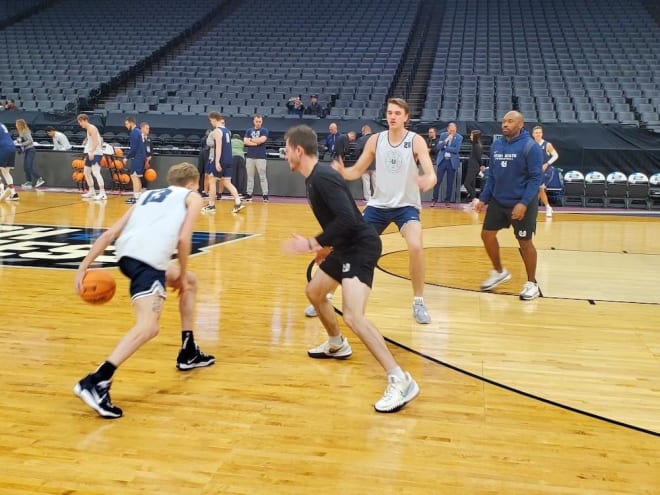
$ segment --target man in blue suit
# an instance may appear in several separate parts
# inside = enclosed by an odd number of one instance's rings
[[[457,134],[457,127],[454,122],[450,122],[447,127],[447,131],[440,134],[439,140],[437,146],[437,157],[436,161],[437,169],[437,182],[433,190],[432,202],[431,206],[434,207],[437,202],[442,181],[446,172],[447,178],[447,184],[445,198],[445,206],[449,207],[452,195],[456,172],[461,165],[458,153],[460,149],[463,139],[462,135]]]

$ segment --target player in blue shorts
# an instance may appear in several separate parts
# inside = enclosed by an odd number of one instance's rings
[[[205,213],[215,213],[216,187],[217,182],[220,182],[220,189],[218,192],[222,193],[223,189],[227,189],[231,194],[234,200],[234,204],[233,213],[237,213],[246,207],[240,198],[237,189],[231,182],[233,162],[233,155],[231,145],[231,132],[221,124],[225,121],[218,112],[211,112],[209,115],[209,120],[213,129],[209,134],[207,138],[207,145],[209,148],[209,160],[206,165],[205,172],[209,180],[209,191],[208,204],[201,210]]]
[[[137,203],[95,241],[88,254],[81,263],[76,274],[75,289],[80,294],[84,276],[91,263],[116,239],[116,254],[121,272],[130,279],[130,292],[135,314],[135,324],[124,336],[106,360],[96,370],[79,381],[73,391],[91,408],[104,418],[117,418],[122,416],[122,410],[112,404],[109,393],[113,375],[118,367],[123,363],[145,343],[157,335],[160,328],[159,322],[168,286],[179,292],[179,309],[182,327],[182,346],[177,358],[176,367],[182,371],[214,364],[215,358],[200,351],[195,343],[193,335],[193,313],[197,287],[196,276],[187,269],[194,226],[203,201],[197,192],[199,173],[196,166],[186,163],[171,166],[168,175],[169,188],[150,191],[139,198]],[[171,261],[171,255],[177,250],[177,263]]]
[[[145,122],[141,123],[140,128],[138,128],[134,117],[128,117],[125,121],[125,126],[129,132],[129,150],[123,160],[125,164],[129,164],[129,173],[133,188],[133,196],[124,202],[130,204],[135,204],[141,193],[142,189],[142,179],[147,163],[151,156],[150,141],[148,140],[149,128],[149,124]]]
[[[332,162],[346,180],[357,180],[365,173],[371,163],[375,160],[377,177],[374,194],[368,202],[364,212],[364,219],[376,228],[380,235],[390,223],[395,223],[408,246],[410,274],[413,290],[412,314],[418,324],[428,324],[432,322],[423,298],[424,290],[425,265],[421,223],[420,219],[421,203],[420,190],[427,191],[435,185],[437,179],[429,153],[428,147],[423,137],[406,129],[405,125],[409,117],[408,105],[403,99],[393,98],[388,101],[386,115],[389,129],[371,136],[366,143],[362,154],[353,167],[344,168],[342,163]],[[419,174],[418,161],[423,173]]]
[[[77,123],[86,131],[87,135],[84,144],[85,161],[84,172],[84,176],[89,189],[87,193],[82,194],[82,199],[90,199],[98,201],[102,201],[107,200],[100,164],[103,153],[103,141],[97,127],[89,122],[89,117],[85,114],[81,114],[77,116]],[[95,194],[94,182],[95,178],[99,188],[99,192]]]
[[[11,171],[14,167],[15,163],[15,145],[11,136],[7,128],[4,124],[0,124],[0,172],[6,186],[0,181],[0,200],[5,199],[12,201],[19,201],[19,196],[16,192]]]
[[[559,155],[555,147],[549,142],[544,139],[543,134],[543,128],[540,126],[535,126],[532,130],[532,136],[536,142],[544,150],[544,162],[542,168],[542,170],[545,174],[547,169],[555,162],[559,159]],[[544,174],[544,180],[539,190],[539,198],[545,207],[545,213],[547,218],[551,218],[553,215],[553,210],[550,205],[546,190],[545,176]]]

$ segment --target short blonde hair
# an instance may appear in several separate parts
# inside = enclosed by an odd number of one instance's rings
[[[196,166],[186,162],[172,165],[168,171],[167,177],[167,181],[170,185],[181,186],[181,187],[185,186],[192,181],[193,182],[199,182],[199,172]]]
[[[404,99],[400,98],[391,98],[386,102],[389,104],[393,104],[403,109],[406,115],[410,114],[409,113],[409,107],[407,103]]]

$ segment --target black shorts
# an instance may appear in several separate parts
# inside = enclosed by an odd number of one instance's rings
[[[372,286],[375,268],[382,252],[382,244],[379,236],[373,236],[366,237],[349,248],[340,250],[333,250],[319,266],[322,271],[341,284],[343,279],[356,277],[362,282],[371,288]]]
[[[131,300],[150,295],[158,295],[164,299],[166,296],[166,291],[165,287],[166,281],[166,272],[155,268],[141,261],[125,256],[119,260],[119,267],[122,273],[130,279],[130,288]]]
[[[535,232],[538,210],[538,196],[535,196],[528,206],[523,220],[512,220],[511,216],[513,208],[505,206],[493,199],[489,201],[483,225],[483,230],[497,231],[513,225],[515,238],[523,240],[530,240]]]

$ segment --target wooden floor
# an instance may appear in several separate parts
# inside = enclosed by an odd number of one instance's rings
[[[237,216],[230,213],[230,202],[221,201],[216,215],[199,219],[198,232],[256,234],[211,247],[190,262],[200,281],[195,330],[202,350],[217,355],[216,366],[181,374],[174,366],[180,338],[175,295],[168,298],[160,335],[131,358],[115,375],[112,400],[125,410],[123,419],[107,421],[98,417],[70,392],[75,382],[104,359],[133,320],[126,282],[116,268],[109,269],[119,284],[116,297],[105,306],[87,306],[73,292],[73,270],[9,266],[10,258],[42,260],[37,246],[76,266],[81,252],[17,233],[20,225],[104,228],[125,212],[124,198],[112,197],[105,206],[84,203],[72,192],[22,192],[20,204],[0,203],[0,282],[2,289],[0,346],[5,350],[0,385],[3,394],[0,427],[0,494],[483,494],[660,494],[660,217],[557,212],[551,222],[540,216],[536,243],[539,250],[538,280],[545,297],[527,303],[516,298],[524,281],[522,264],[511,232],[499,233],[504,261],[514,278],[492,294],[477,291],[489,268],[479,237],[480,217],[462,209],[425,209],[423,215],[427,268],[426,302],[434,322],[425,326],[413,323],[405,246],[398,233],[388,230],[367,313],[388,339],[398,361],[415,376],[421,388],[420,397],[396,415],[378,415],[371,407],[385,388],[384,374],[362,345],[348,333],[355,354],[347,361],[317,361],[307,358],[305,349],[325,339],[320,322],[303,316],[305,273],[311,258],[282,256],[279,244],[293,232],[314,235],[319,229],[305,202],[255,202]]]

